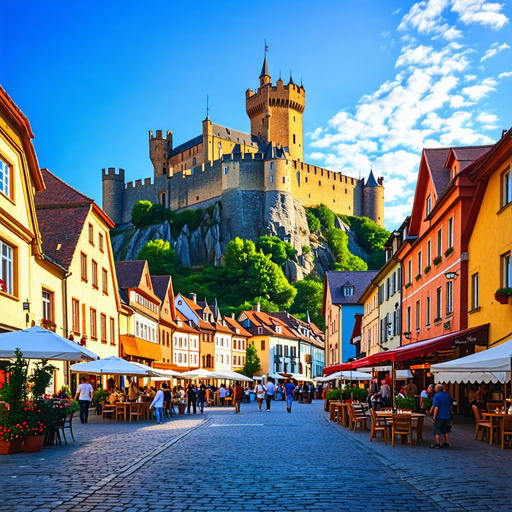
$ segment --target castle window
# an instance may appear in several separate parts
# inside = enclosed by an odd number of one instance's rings
[[[184,167],[185,171],[187,169],[187,165],[185,162]]]
[[[297,183],[299,187],[300,185],[300,172],[295,173],[297,174]]]
[[[286,177],[283,177],[283,183],[286,183]]]
[[[196,200],[199,201],[199,196],[196,196]]]
[[[321,186],[321,181],[319,181],[319,186]]]
[[[296,142],[296,137],[294,133],[293,135],[293,144],[297,143]]]
[[[352,177],[351,179],[351,183],[353,186],[354,182],[354,180]]]
[[[347,178],[345,175],[345,183],[348,183]]]
[[[295,115],[294,117],[294,123],[295,121]]]
[[[224,167],[224,174],[227,175],[228,173],[228,168],[226,167]]]
[[[348,193],[348,189],[346,187],[345,189],[345,193],[347,194]]]
[[[270,177],[270,182],[274,182],[274,177],[272,174]]]
[[[166,169],[164,166],[163,171],[163,175],[166,175]]]
[[[348,209],[350,210],[351,208],[349,205]]]
[[[333,190],[335,190],[335,185],[333,185]]]
[[[193,158],[193,165],[196,165],[196,158]]]
[[[306,176],[305,178],[305,182],[307,183],[308,182],[308,178]]]
[[[273,161],[270,165],[270,168],[271,170],[274,169],[274,165]]]

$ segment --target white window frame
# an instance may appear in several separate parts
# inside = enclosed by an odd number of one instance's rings
[[[42,294],[42,313],[43,319],[47,320],[54,321],[53,316],[53,293],[43,289]]]
[[[422,302],[418,301],[416,303],[416,331],[419,332],[421,328],[421,303]]]
[[[0,192],[2,193],[7,197],[11,198],[12,167],[4,159],[0,158]]]
[[[426,207],[426,216],[427,216],[431,213],[432,209],[432,194],[431,192],[427,198]]]
[[[0,278],[4,283],[6,289],[5,293],[12,295],[14,295],[14,290],[13,286],[14,280],[14,267],[13,263],[14,257],[14,248],[0,240]]]
[[[454,235],[453,231],[454,227],[454,216],[452,216],[448,219],[447,236],[447,249],[453,248],[454,240]]]
[[[427,242],[427,266],[430,266],[431,264],[432,259],[431,256],[432,255],[431,250],[431,240],[430,238]]]
[[[472,275],[472,308],[470,308],[474,310],[479,308],[479,274],[477,271],[476,273]]]
[[[501,267],[502,265],[501,273],[501,277],[502,287],[512,287],[512,253],[509,252],[501,256]]]
[[[442,318],[442,287],[438,287],[436,290],[436,319],[438,319]]]
[[[502,202],[501,207],[508,205],[512,200],[512,169],[510,168],[502,174]]]
[[[422,251],[421,249],[418,253],[418,274],[422,274],[423,273],[422,262]]]
[[[408,283],[412,283],[412,258],[410,258],[408,262]]]
[[[442,241],[443,231],[442,226],[437,232],[437,257],[439,257],[443,255],[442,245]]]
[[[453,281],[448,281],[446,284],[446,313],[449,314],[453,313]]]
[[[426,298],[426,326],[430,326],[431,320],[431,298],[432,297],[428,296]]]

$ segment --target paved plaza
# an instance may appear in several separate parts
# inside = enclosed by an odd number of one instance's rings
[[[380,438],[369,443],[369,431],[352,432],[329,421],[320,401],[310,404],[294,403],[292,413],[287,415],[283,402],[273,403],[272,413],[258,412],[255,404],[242,405],[242,414],[235,415],[231,407],[207,409],[204,415],[172,417],[162,426],[147,422],[114,422],[93,417],[87,425],[75,424],[75,442],[61,447],[46,447],[38,454],[17,454],[0,458],[1,501],[0,512],[61,511],[79,512],[236,511],[448,511],[512,511],[510,488],[512,476],[512,451],[473,440],[474,429],[472,421],[460,420],[455,425],[450,449],[430,450],[430,421],[426,421],[423,445],[384,445]]]

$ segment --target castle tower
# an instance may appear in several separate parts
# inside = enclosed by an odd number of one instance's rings
[[[384,227],[384,181],[383,177],[379,177],[376,181],[372,169],[370,174],[364,185],[363,192],[363,216],[367,217],[376,222],[379,226]]]
[[[305,107],[305,87],[294,84],[291,75],[288,85],[284,85],[281,79],[277,80],[276,86],[272,86],[266,56],[265,57],[260,77],[260,86],[255,94],[250,88],[246,92],[246,111],[251,121],[251,134],[259,137],[265,144],[272,142],[288,148],[292,160],[303,161],[303,122],[302,117]]]
[[[119,169],[119,173],[117,175],[114,168],[108,168],[108,171],[102,168],[102,209],[112,220],[116,224],[122,223],[123,203],[123,195],[125,183],[125,172],[123,169]]]
[[[150,158],[154,166],[154,177],[156,177],[169,174],[169,164],[168,160],[172,151],[172,132],[168,130],[166,138],[163,138],[162,134],[162,130],[156,130],[156,137],[153,137],[152,131],[149,131]]]

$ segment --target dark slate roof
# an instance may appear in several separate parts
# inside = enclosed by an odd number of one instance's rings
[[[195,146],[202,143],[203,141],[203,135],[200,135],[174,148],[173,149],[170,155],[170,156],[174,156]]]
[[[362,294],[370,283],[378,273],[378,271],[344,271],[340,272],[334,271],[328,271],[325,275],[328,282],[331,295],[331,300],[333,304],[356,304]],[[345,296],[342,288],[347,282],[352,286],[354,286],[354,294],[350,296]]]
[[[247,145],[248,146],[257,147],[261,151],[266,151],[268,145],[261,143],[258,137],[247,133],[232,129],[216,124],[212,124],[212,131],[213,135],[219,138],[233,142]]]
[[[165,300],[171,277],[170,275],[165,275],[161,276],[151,276],[151,281],[153,285],[153,290],[156,295],[162,302]]]
[[[82,206],[55,208],[36,208],[36,214],[39,228],[41,235],[43,252],[62,266],[67,269],[70,267],[76,248],[78,242],[91,207],[87,205]],[[40,193],[36,192],[36,197]]]
[[[123,288],[125,289],[138,287],[141,281],[142,274],[145,266],[146,261],[116,261],[115,264],[117,279],[119,288]]]
[[[376,187],[380,186],[376,180],[373,173],[373,170],[371,170],[368,178],[364,186],[367,187]]]
[[[485,146],[469,147],[453,148],[454,154],[460,164],[460,169],[461,171],[469,165],[487,153],[494,145],[489,145]]]
[[[261,72],[260,77],[260,78],[264,76],[270,76],[267,62],[266,55],[265,56],[264,61]]]
[[[271,159],[287,159],[288,147],[280,147],[275,144],[275,143],[271,143],[268,145],[268,149],[265,158],[266,160]]]
[[[94,200],[83,194],[66,183],[52,173],[47,169],[43,168],[41,171],[46,188],[46,190],[37,192],[35,195],[35,203],[36,207],[52,205],[58,205],[71,204],[75,205],[82,204],[90,204],[94,203]]]

